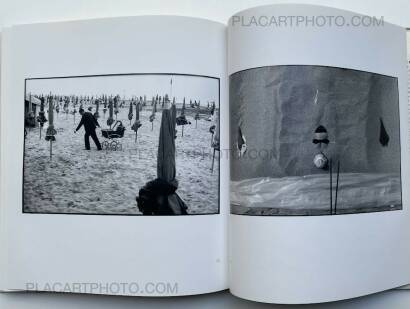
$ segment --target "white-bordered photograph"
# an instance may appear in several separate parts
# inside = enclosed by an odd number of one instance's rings
[[[350,214],[398,210],[402,210],[401,182],[399,99],[397,78],[363,71],[333,67],[305,65],[286,65],[255,68],[234,73],[230,77],[230,134],[233,153],[231,164],[231,212],[235,214],[248,215],[273,216]]]
[[[23,213],[33,213],[132,215],[186,215],[219,214],[219,79],[214,77],[178,74],[145,74],[133,74],[40,78],[27,78],[25,86],[25,134],[23,179]]]

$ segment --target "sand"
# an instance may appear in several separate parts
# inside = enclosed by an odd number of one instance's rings
[[[28,128],[25,142],[24,177],[24,211],[34,213],[60,213],[140,215],[135,199],[140,188],[148,181],[156,178],[156,162],[161,113],[157,112],[153,131],[149,120],[150,110],[144,110],[139,114],[142,125],[138,132],[138,139],[135,143],[135,134],[130,128],[128,117],[128,108],[121,108],[118,117],[126,127],[125,136],[119,140],[122,144],[122,151],[97,151],[95,145],[90,138],[91,151],[84,150],[84,132],[82,128],[75,135],[74,131],[80,119],[80,115],[76,114],[75,122],[73,115],[61,113],[55,116],[56,140],[53,144],[53,155],[50,161],[49,142],[44,140],[46,123],[42,131],[42,139],[39,138],[39,128]],[[211,136],[208,129],[213,123],[203,119],[199,120],[197,129],[193,117],[187,116],[192,123],[184,127],[184,137],[181,137],[181,127],[177,127],[176,151],[177,177],[179,184],[177,192],[188,206],[188,214],[210,214],[219,212],[219,161],[216,157],[213,174],[211,170],[212,150],[210,146]],[[109,112],[104,116],[101,110],[99,121],[102,128],[107,128],[106,121]],[[97,134],[101,143],[105,140],[97,128]]]

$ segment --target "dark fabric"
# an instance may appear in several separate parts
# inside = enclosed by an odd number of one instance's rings
[[[85,145],[85,149],[90,150],[90,144],[89,137],[91,136],[98,150],[101,150],[102,148],[95,131],[95,129],[90,132],[86,132],[84,136]]]
[[[175,192],[178,186],[176,181],[170,183],[161,179],[157,179],[148,182],[145,186],[140,189],[139,194],[136,198],[139,210],[145,215],[183,215],[187,214],[187,206],[179,196]]]
[[[176,174],[175,151],[175,135],[176,117],[176,113],[175,104],[169,109],[163,109],[162,116],[160,132],[158,149],[157,168],[157,177],[165,181],[170,182],[174,181]]]
[[[89,133],[93,132],[93,130],[95,134],[95,129],[100,126],[97,120],[94,116],[94,115],[89,112],[84,112],[84,114],[83,114],[80,122],[76,129],[77,132],[81,127],[82,126],[84,126],[85,131]]]

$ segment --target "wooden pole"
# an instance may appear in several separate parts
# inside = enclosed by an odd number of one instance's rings
[[[213,155],[211,169],[211,171],[213,174],[214,162],[216,149],[214,147],[213,151]]]
[[[332,192],[332,161],[330,158],[329,163],[329,167],[330,183],[330,213],[332,216],[333,212],[333,208],[332,205],[333,207]]]
[[[182,125],[182,136],[183,138],[184,129],[184,125]]]
[[[337,203],[338,193],[339,181],[340,165],[340,161],[338,161],[337,169],[337,173],[336,186],[335,199],[334,212],[336,215],[337,211]]]
[[[50,140],[50,162],[52,159],[52,140]]]

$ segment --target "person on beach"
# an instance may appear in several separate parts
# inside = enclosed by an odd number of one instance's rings
[[[102,148],[95,131],[97,127],[101,127],[100,126],[97,120],[91,112],[86,112],[81,108],[79,111],[80,115],[82,115],[81,121],[74,132],[75,133],[82,127],[80,126],[84,126],[85,132],[84,136],[85,148],[86,150],[90,150],[90,146],[89,137],[91,136],[98,150],[102,150]]]

